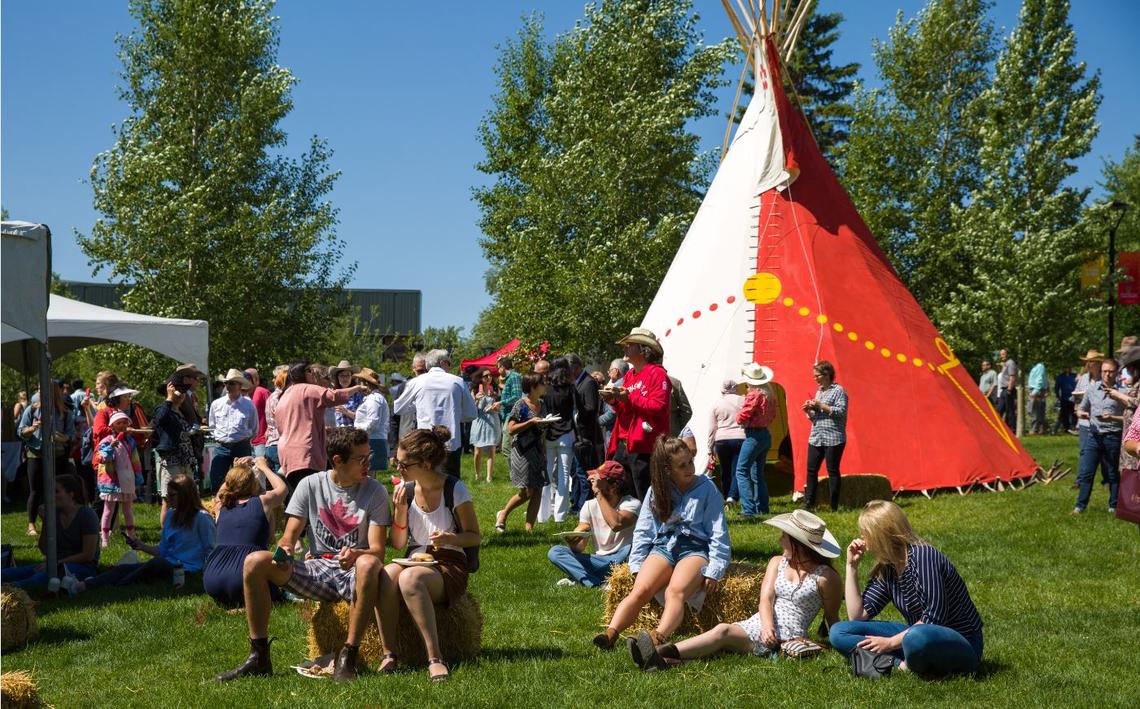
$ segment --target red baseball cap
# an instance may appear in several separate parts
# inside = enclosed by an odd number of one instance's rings
[[[588,477],[596,477],[601,479],[620,480],[624,478],[624,467],[619,463],[612,460],[608,460],[603,463],[598,468],[588,471]]]

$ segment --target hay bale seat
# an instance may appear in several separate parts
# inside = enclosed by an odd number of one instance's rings
[[[715,592],[707,596],[700,612],[696,613],[686,604],[684,618],[677,632],[683,635],[699,634],[711,629],[721,622],[731,623],[743,620],[755,614],[758,610],[764,567],[746,563],[732,563],[728,567],[725,575]],[[634,578],[627,563],[614,568],[609,580],[610,587],[605,597],[603,626],[607,625],[619,604],[633,588]],[[628,631],[653,630],[657,625],[662,609],[656,600],[650,600]]]
[[[842,475],[841,480],[840,498],[839,503],[841,507],[858,509],[864,507],[870,500],[891,500],[894,493],[889,479],[881,475],[869,474],[861,475]],[[816,505],[826,505],[830,499],[830,491],[829,480],[825,472],[821,470],[816,495]]]
[[[483,620],[479,604],[471,594],[467,593],[460,597],[447,609],[436,605],[437,630],[444,659],[449,661],[474,658],[481,650]],[[349,605],[343,601],[334,603],[319,602],[311,613],[308,635],[310,660],[338,651],[346,641],[349,612]],[[411,666],[426,665],[428,660],[419,630],[408,612],[401,608],[395,651],[402,665]],[[378,666],[382,654],[378,630],[374,621],[369,623],[359,646],[360,663],[373,667]]]
[[[0,677],[0,703],[7,709],[37,709],[44,705],[37,686],[31,674],[25,671],[4,672]]]
[[[24,646],[27,642],[36,638],[39,631],[37,617],[34,609],[35,603],[24,590],[13,585],[3,585],[0,589],[0,616],[2,616],[2,628],[0,650],[5,653]]]

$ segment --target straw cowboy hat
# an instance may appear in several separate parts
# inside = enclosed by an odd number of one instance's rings
[[[1107,357],[1097,349],[1094,348],[1089,350],[1085,356],[1079,358],[1082,362],[1097,361],[1103,361]]]
[[[341,360],[336,366],[328,368],[328,378],[335,382],[340,371],[348,370],[353,374],[357,374],[361,371],[361,367],[353,365],[347,360]]]
[[[634,327],[628,335],[619,340],[616,344],[622,345],[630,343],[644,344],[654,350],[659,354],[663,354],[663,348],[652,331],[646,328],[638,327]]]
[[[194,363],[186,363],[180,365],[175,369],[174,374],[176,377],[189,376],[194,376],[200,379],[206,379],[206,374],[199,370]]]
[[[1136,335],[1122,336],[1120,347],[1115,351],[1119,354],[1138,344],[1138,339]]]
[[[224,377],[219,376],[218,380],[225,383],[236,382],[240,384],[243,391],[248,391],[252,388],[252,384],[244,372],[235,368],[230,368],[227,372]]]
[[[355,380],[359,380],[367,383],[377,388],[383,388],[384,384],[380,379],[380,375],[369,368],[363,366],[360,371],[353,374],[352,378]]]
[[[758,386],[769,383],[774,378],[774,373],[771,368],[755,363],[750,363],[743,366],[741,370],[743,381],[749,385]]]
[[[781,514],[763,521],[781,530],[826,558],[835,558],[839,556],[841,550],[833,534],[828,530],[825,522],[819,516],[798,508],[791,513]]]

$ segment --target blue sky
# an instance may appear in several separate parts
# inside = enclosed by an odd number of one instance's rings
[[[290,136],[289,154],[300,154],[312,134],[326,138],[335,151],[331,165],[343,173],[331,198],[341,211],[338,232],[359,267],[350,285],[365,288],[410,288],[423,290],[423,325],[471,325],[490,300],[482,282],[486,264],[479,249],[478,212],[469,190],[486,179],[473,167],[482,156],[475,132],[495,90],[497,46],[514,35],[524,14],[542,12],[548,33],[567,31],[582,14],[581,0],[549,0],[422,3],[283,0],[276,7],[282,33],[278,61],[296,74],[295,107],[283,124]],[[0,197],[12,218],[46,222],[53,228],[55,269],[68,279],[92,280],[92,270],[74,240],[74,230],[87,231],[96,219],[87,178],[94,156],[114,144],[111,126],[122,121],[128,110],[117,98],[119,64],[114,37],[133,28],[125,0],[6,0],[0,9],[0,100]],[[1131,0],[1077,1],[1070,17],[1077,32],[1079,58],[1102,75],[1101,131],[1072,183],[1097,188],[1104,158],[1119,159],[1140,128],[1140,91],[1135,90],[1140,53],[1133,33],[1140,24],[1140,5]],[[918,0],[820,1],[821,11],[841,11],[847,16],[834,52],[836,62],[860,61],[863,80],[875,84],[871,55],[872,38],[884,38],[900,9],[908,18],[925,4]],[[694,0],[707,43],[731,35],[731,30],[718,0]],[[719,150],[726,120],[720,116],[695,123],[705,150]],[[999,0],[990,15],[1005,35],[1016,24],[1019,2]],[[721,91],[721,114],[730,110],[734,85]],[[725,70],[734,81],[739,67]]]

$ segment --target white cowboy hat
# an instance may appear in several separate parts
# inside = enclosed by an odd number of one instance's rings
[[[139,391],[131,388],[125,384],[119,384],[108,394],[107,399],[113,399],[125,395],[135,396],[135,395],[139,394]]]
[[[244,372],[235,368],[230,368],[224,377],[220,378],[220,380],[226,383],[233,382],[239,383],[244,391],[248,391],[252,388],[252,384]]]
[[[634,343],[646,345],[653,349],[659,354],[663,354],[663,348],[652,331],[646,328],[638,327],[634,327],[628,335],[619,340],[616,344],[623,345],[629,343]]]
[[[357,374],[361,371],[361,367],[353,365],[347,360],[341,360],[336,366],[328,368],[328,378],[335,383],[339,372],[346,370],[353,374]]]
[[[750,385],[759,386],[769,383],[774,377],[774,371],[770,368],[753,362],[743,366],[741,370],[743,381]]]
[[[841,551],[838,543],[834,536],[827,528],[826,522],[814,514],[798,508],[791,513],[779,514],[763,522],[780,529],[796,540],[801,542],[824,557],[829,558],[835,558],[839,556]]]

